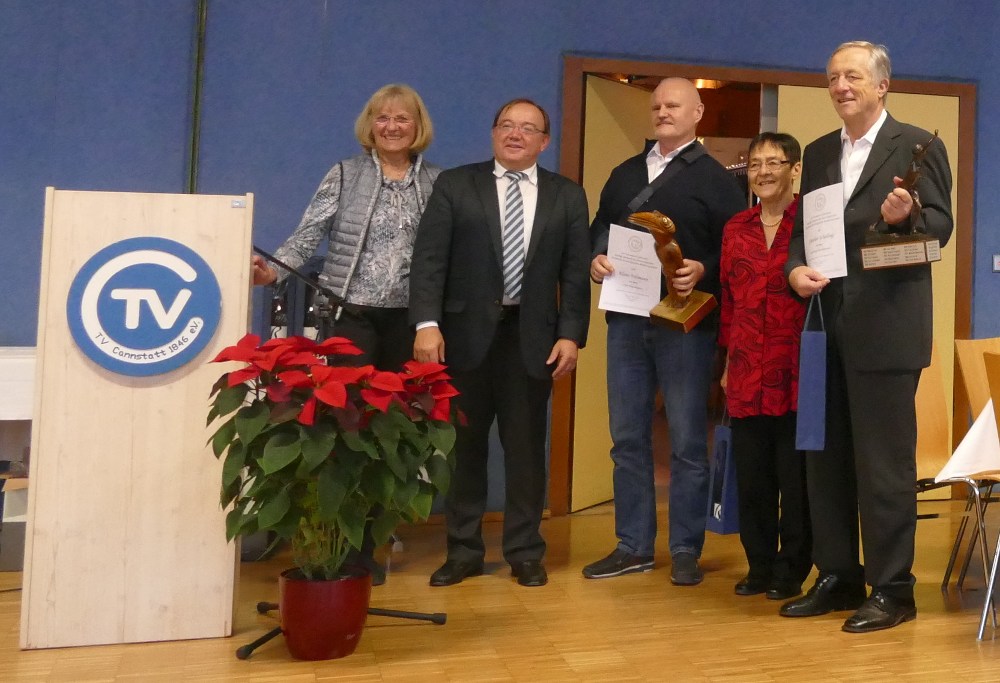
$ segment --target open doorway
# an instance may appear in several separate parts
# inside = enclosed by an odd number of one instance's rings
[[[564,57],[564,84],[560,159],[560,172],[584,184],[594,212],[599,194],[611,168],[640,149],[644,135],[627,131],[621,120],[628,118],[648,128],[648,93],[663,76],[679,76],[723,86],[700,89],[707,108],[698,136],[715,137],[707,131],[726,133],[718,137],[751,137],[762,129],[787,131],[805,144],[840,124],[829,104],[823,74],[630,61],[568,56]],[[891,109],[900,118],[930,129],[940,128],[949,152],[955,178],[955,236],[947,248],[952,254],[945,279],[935,272],[935,281],[951,281],[935,298],[936,343],[942,354],[948,398],[952,398],[953,338],[967,338],[971,327],[972,186],[975,97],[975,86],[967,84],[893,80]],[[554,391],[549,502],[553,514],[563,514],[596,503],[605,494],[578,487],[579,476],[601,483],[610,491],[610,467],[604,375],[605,331],[602,313],[593,312],[590,338],[573,383],[558,385]],[[607,96],[616,84],[632,93],[623,113],[601,112],[616,98]],[[964,430],[964,406],[956,394],[955,417],[957,439]],[[608,146],[594,167],[588,163],[587,144]]]

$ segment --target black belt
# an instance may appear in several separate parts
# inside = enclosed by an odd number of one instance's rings
[[[499,320],[502,321],[516,319],[519,314],[520,306],[516,304],[512,305],[502,305]]]

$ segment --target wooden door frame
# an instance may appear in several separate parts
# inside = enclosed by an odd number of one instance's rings
[[[613,59],[572,55],[564,55],[559,171],[576,182],[582,181],[586,76],[593,74],[621,73],[660,77],[673,76],[777,85],[826,87],[825,73],[817,71],[788,71],[691,64]],[[977,90],[975,84],[893,78],[891,92],[951,96],[959,98],[958,126],[959,154],[956,178],[958,219],[956,227],[955,339],[968,338],[971,331],[972,276],[974,233],[974,190]],[[575,376],[555,383],[553,388],[550,451],[549,509],[554,516],[568,515],[571,499],[575,389]],[[965,433],[968,405],[963,392],[954,391],[953,434],[956,441]]]

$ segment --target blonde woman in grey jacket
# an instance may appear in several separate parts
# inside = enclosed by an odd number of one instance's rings
[[[334,326],[334,335],[350,338],[364,353],[337,361],[358,365],[372,364],[382,370],[396,370],[412,356],[413,332],[407,321],[410,261],[418,223],[440,169],[424,162],[422,154],[433,138],[432,124],[420,95],[407,85],[389,83],[371,96],[355,123],[355,134],[364,152],[336,164],[325,176],[295,231],[275,253],[276,258],[296,269],[314,255],[319,244],[328,238],[328,249],[319,278],[322,284],[344,300]],[[253,256],[254,284],[269,285],[288,276],[284,269],[271,267],[260,256]]]

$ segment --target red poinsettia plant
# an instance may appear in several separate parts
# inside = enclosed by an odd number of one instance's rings
[[[400,523],[426,520],[434,497],[448,488],[454,463],[455,425],[459,414],[451,399],[458,394],[441,364],[409,361],[400,372],[381,372],[370,365],[359,367],[328,364],[327,358],[361,353],[348,339],[335,337],[318,342],[302,337],[275,338],[262,343],[256,335],[247,335],[233,346],[223,349],[212,362],[242,362],[244,367],[224,373],[213,387],[207,424],[222,420],[210,440],[217,458],[223,458],[221,504],[233,507],[226,518],[229,539],[259,531],[275,531],[276,537],[291,540],[294,563],[308,579],[332,579],[345,574],[345,561],[351,548],[360,549],[367,523],[377,545],[387,541]]]

